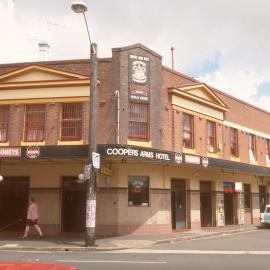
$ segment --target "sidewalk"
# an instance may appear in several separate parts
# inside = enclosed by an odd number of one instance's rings
[[[188,231],[174,232],[167,234],[136,235],[134,234],[123,236],[119,236],[96,239],[96,247],[84,247],[84,240],[79,238],[73,238],[49,237],[39,238],[34,236],[27,239],[14,238],[0,238],[0,250],[16,250],[39,251],[105,251],[134,248],[140,248],[149,247],[160,244],[177,242],[208,237],[244,232],[253,231],[258,229],[258,226],[254,225],[242,225],[241,227],[237,226],[231,226],[223,228],[208,228],[197,231]]]

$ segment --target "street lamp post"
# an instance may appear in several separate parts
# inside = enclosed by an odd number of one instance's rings
[[[89,147],[88,152],[90,163],[92,164],[92,153],[97,152],[96,137],[96,100],[97,78],[97,44],[91,42],[91,38],[90,33],[85,14],[87,10],[87,6],[82,2],[74,2],[71,7],[74,12],[83,14],[86,27],[90,44],[90,83],[90,99],[89,103],[90,107],[89,126]],[[96,187],[98,174],[96,169],[92,166],[91,168],[90,179],[86,183],[87,188],[86,209],[86,221],[85,246],[95,246],[95,234],[96,212]]]

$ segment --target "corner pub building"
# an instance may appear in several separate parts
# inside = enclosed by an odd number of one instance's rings
[[[162,56],[141,44],[112,49],[112,58],[98,58],[97,137],[98,147],[102,160],[98,183],[96,229],[98,235],[117,235],[133,233],[163,233],[184,229],[196,230],[205,227],[218,227],[236,224],[255,224],[259,222],[260,212],[269,201],[270,173],[270,114],[194,79],[162,65]],[[0,227],[21,218],[25,218],[28,196],[34,196],[40,208],[40,224],[45,234],[50,235],[83,231],[85,222],[85,184],[75,182],[87,163],[89,124],[89,60],[68,60],[0,65],[0,173],[5,178],[0,184]],[[20,230],[24,224],[19,223],[0,233],[5,234]],[[243,188],[241,193],[234,188],[237,182],[243,182]]]

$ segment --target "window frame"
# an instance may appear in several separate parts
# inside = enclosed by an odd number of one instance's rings
[[[249,133],[248,136],[248,143],[249,151],[251,150],[253,154],[254,158],[254,161],[257,161],[257,152],[256,137],[254,134]],[[250,157],[250,152],[249,154],[249,159]],[[251,142],[252,144],[252,145],[250,144]],[[250,139],[251,137],[251,141]]]
[[[206,126],[207,124],[206,131],[207,132],[206,136],[207,152],[210,153],[217,153],[217,135],[216,126],[216,122],[208,120],[207,119]],[[209,127],[210,123],[212,125],[211,134],[209,134]],[[210,146],[213,147],[213,151],[210,151],[209,148]],[[210,144],[211,140],[213,140],[213,145]]]
[[[127,181],[127,186],[128,188],[127,193],[128,200],[127,200],[129,208],[130,207],[149,207],[150,205],[150,177],[145,175],[129,175]],[[136,196],[133,194],[139,194],[139,192],[137,193],[133,192],[131,193],[130,189],[131,185],[130,184],[130,179],[131,181],[133,177],[134,181],[137,178],[141,180],[142,179],[147,181],[147,191],[144,193],[148,193],[146,194],[147,206],[145,202],[141,202],[141,204],[134,204],[134,199],[130,197]],[[145,205],[142,204],[144,203]],[[131,202],[133,203],[130,203]]]
[[[83,117],[83,105],[81,102],[78,102],[74,103],[62,103],[61,112],[61,123],[60,140],[63,141],[78,141],[82,140],[82,135]],[[79,111],[80,117],[76,119],[74,118],[69,118],[64,119],[64,108],[65,106],[69,106],[71,105],[75,106],[76,105],[80,107],[80,113]],[[63,135],[63,131],[65,130],[64,124],[67,123],[73,123],[71,122],[78,123],[79,123],[79,136],[73,136]]]
[[[230,150],[231,156],[236,157],[238,158],[239,156],[239,141],[238,130],[236,128],[232,128],[231,126],[230,131]],[[233,149],[235,149],[235,153],[234,153]],[[236,142],[235,140],[236,138]]]
[[[45,137],[45,127],[46,109],[46,105],[44,104],[27,104],[25,105],[24,120],[24,132],[23,139],[24,137],[24,142],[40,142],[44,141]],[[32,131],[35,129],[29,128],[27,127],[28,123],[28,116],[29,118],[27,111],[28,113],[28,108],[39,107],[37,106],[43,107],[43,110],[40,110],[39,113],[42,112],[43,112],[43,117],[42,117],[39,119],[43,118],[42,136],[40,140],[29,140],[27,139],[28,135],[27,133],[28,131]],[[31,123],[30,120],[29,122]],[[39,122],[41,121],[36,121]]]
[[[184,113],[183,114],[183,118],[182,123],[183,127],[182,131],[183,141],[183,147],[186,148],[190,149],[194,149],[194,116],[190,114]],[[190,137],[190,145],[186,145],[185,142],[185,140],[188,140],[185,138],[185,134],[188,134]],[[188,123],[189,129],[185,129],[185,120],[188,119]]]
[[[3,118],[5,120],[1,121],[1,116],[0,119],[0,131],[3,130],[4,130],[5,134],[5,140],[1,140],[1,136],[0,139],[0,143],[4,143],[8,142],[9,125],[10,111],[10,106],[8,105],[1,105],[0,108],[0,113],[4,112],[3,113],[7,115],[4,115]],[[3,128],[2,126],[3,124]]]
[[[150,106],[148,103],[130,102],[129,101],[128,108],[128,114],[129,118],[128,119],[128,138],[129,140],[140,141],[149,141],[150,139]],[[143,128],[138,128],[139,124],[143,124],[146,125],[146,128],[144,128],[146,132],[146,133],[141,132],[140,134],[131,134],[132,127],[131,129],[131,125],[135,123],[138,124],[137,129],[139,129],[143,130]],[[142,117],[139,119],[139,116],[136,120],[135,117],[131,118],[131,114],[133,114],[137,113],[133,111],[131,112],[131,106],[139,108],[140,107],[145,109],[141,110],[143,109],[137,109],[140,111],[136,114],[145,114],[146,112],[146,117],[144,120]],[[138,120],[140,120],[142,121],[138,121]]]
[[[270,143],[270,139],[267,139],[266,137],[265,142],[265,150],[266,162],[268,163],[270,163]],[[269,161],[269,162],[267,162],[267,156]]]

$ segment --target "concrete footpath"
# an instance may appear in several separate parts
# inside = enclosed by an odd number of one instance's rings
[[[41,238],[33,236],[26,239],[22,239],[14,237],[5,238],[3,237],[0,238],[0,250],[35,251],[108,251],[133,248],[142,248],[154,246],[159,244],[172,243],[202,238],[245,232],[257,230],[259,226],[253,225],[242,225],[241,227],[239,226],[230,226],[222,228],[207,228],[196,231],[186,231],[174,232],[167,234],[157,234],[137,235],[133,234],[121,236],[98,238],[95,247],[85,247],[83,238],[59,237],[46,237]]]

